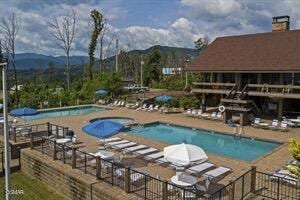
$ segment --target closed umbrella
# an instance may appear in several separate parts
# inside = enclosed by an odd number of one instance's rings
[[[173,145],[169,146],[164,148],[164,158],[168,161],[172,163],[174,163],[185,166],[190,164],[193,163],[200,163],[206,161],[208,158],[206,154],[203,149],[197,146],[189,144],[181,143],[183,144]]]
[[[173,97],[166,95],[161,95],[163,96],[159,96],[155,98],[156,101],[163,102],[167,102],[173,99]]]
[[[98,138],[107,138],[119,133],[122,128],[123,130],[124,126],[124,125],[113,121],[107,120],[98,120],[83,127],[82,130],[87,133]]]

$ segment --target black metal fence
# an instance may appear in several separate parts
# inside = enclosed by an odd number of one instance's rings
[[[44,139],[42,143],[33,147],[38,151],[49,156],[53,157],[54,160],[59,160],[64,163],[72,166],[72,168],[81,170],[84,174],[89,174],[95,177],[99,180],[103,181],[113,186],[116,186],[128,193],[132,193],[144,199],[169,200],[189,199],[206,200],[236,200],[243,199],[249,195],[252,194],[278,200],[283,199],[298,200],[300,196],[299,182],[292,184],[288,182],[285,178],[276,177],[272,175],[256,171],[255,167],[248,171],[238,178],[210,195],[205,192],[201,192],[193,187],[190,188],[180,187],[171,183],[161,180],[143,172],[137,171],[137,170],[125,167],[120,163],[116,161],[102,159],[73,147],[61,144],[57,144],[54,140]]]
[[[58,138],[60,137],[64,137],[67,135],[68,131],[68,127],[65,127],[49,123],[43,123],[41,124],[27,125],[9,126],[9,131],[8,129],[9,135],[9,139],[14,142],[16,143],[25,142],[29,142],[31,134],[33,134],[38,137],[47,136],[53,135]],[[3,134],[3,125],[0,124],[0,134],[4,135]]]

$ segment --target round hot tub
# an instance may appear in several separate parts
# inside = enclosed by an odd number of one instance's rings
[[[90,120],[90,123],[101,120],[108,120],[116,122],[121,124],[126,125],[133,123],[135,120],[133,118],[125,117],[100,117],[102,118],[97,118]]]

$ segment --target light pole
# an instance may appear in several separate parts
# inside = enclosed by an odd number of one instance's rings
[[[187,70],[189,62],[189,59],[187,59],[186,61],[186,65],[185,69],[186,67],[185,72],[186,79],[185,82],[185,88],[189,87],[188,86],[188,74]]]
[[[141,84],[140,82],[141,87],[143,87],[143,66],[144,64],[143,57],[141,54],[141,66],[140,75],[141,81],[140,79]]]
[[[7,104],[7,89],[6,72],[7,62],[2,60],[1,59],[0,67],[2,68],[3,96],[3,114],[4,120],[3,124],[4,130],[3,129],[4,140],[5,160],[5,190],[6,200],[10,200],[11,199],[10,190],[10,149],[9,142],[8,127]]]

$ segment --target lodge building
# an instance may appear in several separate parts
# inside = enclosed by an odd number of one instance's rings
[[[224,121],[230,119],[232,115],[238,115],[242,124],[248,124],[251,118],[261,115],[281,119],[283,115],[296,115],[300,116],[300,30],[290,30],[290,16],[280,16],[278,17],[273,17],[272,32],[243,35],[221,37],[217,38],[190,63],[187,72],[199,72],[203,74],[203,80],[192,84],[191,92],[198,96],[202,99],[203,110],[207,104],[224,105],[226,109],[223,115]]]

